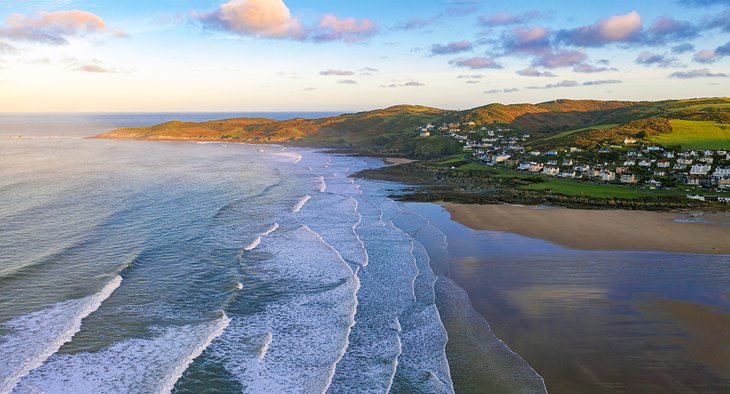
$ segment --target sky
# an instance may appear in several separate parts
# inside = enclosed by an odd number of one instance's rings
[[[357,111],[407,103],[462,110],[490,103],[540,102],[555,99],[651,100],[730,95],[730,0],[590,1],[386,0],[155,0],[0,0],[0,112],[315,111]]]

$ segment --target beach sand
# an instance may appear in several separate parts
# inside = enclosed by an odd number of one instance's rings
[[[410,163],[416,162],[418,160],[414,160],[402,158],[385,158],[384,161],[386,164],[391,165],[409,164]]]
[[[730,254],[730,215],[722,213],[705,214],[699,216],[682,213],[612,210],[585,210],[561,208],[541,208],[507,205],[476,205],[444,204],[452,219],[473,229],[508,232],[539,239],[573,249],[594,250],[653,251],[680,253]]]

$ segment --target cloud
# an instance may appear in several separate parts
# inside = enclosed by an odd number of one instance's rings
[[[476,80],[469,80],[465,81],[465,84],[478,84],[482,81]]]
[[[635,60],[637,64],[645,66],[672,67],[681,67],[681,65],[676,57],[671,56],[666,54],[658,54],[647,51],[642,51]]]
[[[325,14],[316,26],[308,28],[303,27],[297,18],[293,16],[283,0],[231,0],[220,5],[217,10],[206,13],[193,13],[193,17],[203,23],[206,28],[226,31],[246,36],[280,39],[309,40],[316,42],[322,42],[340,40],[347,42],[358,42],[373,35],[377,32],[377,28],[373,22],[368,19],[358,20],[352,17],[341,19],[332,14]]]
[[[473,46],[470,41],[465,40],[463,41],[458,41],[449,43],[444,45],[440,44],[433,44],[431,48],[431,53],[434,55],[439,55],[454,54],[468,51],[472,50]]]
[[[483,75],[479,74],[461,74],[457,76],[457,79],[482,79],[483,77]]]
[[[529,89],[534,90],[539,89],[549,89],[565,87],[573,87],[581,85],[576,81],[572,80],[563,80],[563,81],[553,84],[548,84],[541,86],[531,86],[526,88]]]
[[[439,18],[433,17],[425,19],[418,17],[413,17],[407,21],[400,24],[395,29],[402,30],[416,30],[424,28],[435,22]]]
[[[327,69],[329,70],[322,71],[321,70],[319,74],[325,76],[345,76],[354,75],[354,71],[335,69]]]
[[[562,49],[555,51],[551,51],[544,53],[533,59],[532,66],[535,67],[542,67],[551,69],[574,66],[582,63],[588,58],[584,51],[580,50],[569,50]]]
[[[411,80],[407,82],[398,84],[399,83],[392,83],[388,85],[380,85],[381,88],[387,88],[408,87],[419,87],[426,86],[425,84],[420,82]]]
[[[339,84],[357,84],[357,81],[350,79],[344,79],[346,80],[340,80],[336,82]]]
[[[723,11],[711,19],[708,26],[711,28],[719,28],[726,32],[730,32],[730,8]]]
[[[503,89],[493,89],[482,92],[485,94],[489,94],[506,93],[510,93],[517,92],[520,90],[517,88],[507,88]]]
[[[359,69],[359,71],[364,72],[369,72],[371,73],[380,71],[378,70],[380,69],[369,67],[366,67]]]
[[[626,14],[614,16],[602,19],[590,25],[583,26],[573,29],[559,31],[558,36],[559,40],[573,46],[590,47],[597,47],[612,43],[623,43],[635,41],[641,35],[643,27],[643,23],[640,15],[636,10]]]
[[[550,51],[550,35],[549,31],[541,27],[527,28],[518,27],[508,31],[502,35],[502,45],[503,49],[506,54],[543,54]]]
[[[557,75],[549,71],[546,71],[542,72],[537,69],[533,67],[530,67],[525,69],[517,71],[517,74],[522,76],[535,77],[557,77]]]
[[[448,6],[442,15],[451,17],[468,15],[473,13],[477,11],[480,4],[480,0],[447,0]]]
[[[410,81],[401,85],[401,86],[408,87],[417,87],[426,86],[423,83],[415,81]]]
[[[579,73],[597,73],[609,71],[617,71],[617,69],[612,67],[602,67],[593,65],[586,63],[577,64],[573,67],[573,71]]]
[[[693,44],[687,43],[683,43],[685,44],[681,44],[671,47],[671,52],[675,54],[681,54],[689,52],[694,51],[695,48]]]
[[[317,89],[313,87],[308,87],[303,89],[301,90],[303,91],[313,91]]]
[[[697,52],[693,57],[693,60],[696,62],[708,64],[717,62],[724,57],[730,56],[730,42],[729,42],[715,49],[702,50]]]
[[[648,44],[658,44],[668,42],[676,42],[676,41],[692,39],[698,36],[700,31],[698,27],[687,21],[676,20],[669,17],[664,16],[656,18],[645,34],[643,40]]]
[[[624,82],[620,80],[611,79],[607,79],[609,80],[599,80],[587,81],[582,83],[583,86],[594,86],[599,85],[616,84],[620,84]]]
[[[327,41],[342,40],[350,43],[359,42],[367,38],[371,37],[377,33],[377,27],[371,20],[367,19],[358,20],[352,17],[341,19],[331,14],[327,14],[320,20],[319,27],[311,36],[313,40],[318,42]]]
[[[68,37],[81,36],[89,34],[107,32],[107,27],[102,18],[90,12],[74,10],[72,11],[42,12],[30,16],[17,13],[11,14],[5,19],[5,23],[0,29],[0,36],[12,40],[36,42],[53,45],[61,45],[68,44]]]
[[[13,46],[7,43],[0,41],[0,54],[15,54],[19,53],[19,50]]]
[[[503,67],[492,58],[484,57],[476,56],[478,57],[454,59],[450,61],[449,64],[459,67],[463,67],[473,69],[498,69]]]
[[[194,13],[194,17],[198,19],[210,28],[215,28],[245,35],[273,38],[288,38],[301,37],[304,33],[299,21],[291,15],[290,11],[282,0],[231,0],[226,3],[221,4],[218,9],[212,12],[201,14]]]
[[[75,71],[80,71],[90,73],[113,73],[116,72],[103,66],[98,64],[92,63],[85,64],[79,65],[71,69]]]
[[[712,73],[709,69],[705,68],[706,69],[699,69],[687,71],[677,72],[671,74],[670,78],[684,79],[703,78],[717,78],[721,77],[724,78],[729,76],[724,73]]]
[[[490,27],[523,24],[535,19],[541,15],[535,11],[530,11],[522,14],[514,14],[507,12],[499,12],[488,15],[481,15],[479,18],[479,23],[484,26]]]

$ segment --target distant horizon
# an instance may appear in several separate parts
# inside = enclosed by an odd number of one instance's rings
[[[167,113],[174,114],[231,114],[235,113],[244,114],[264,114],[268,113],[275,114],[295,113],[306,114],[342,114],[371,111],[404,105],[413,106],[419,106],[451,111],[461,111],[493,104],[516,105],[525,104],[536,105],[544,103],[562,100],[579,101],[588,101],[588,100],[599,101],[644,102],[653,102],[673,100],[712,99],[726,98],[730,96],[717,95],[719,96],[712,96],[673,97],[656,99],[619,99],[573,98],[561,97],[552,99],[536,101],[503,102],[499,101],[490,101],[466,107],[454,108],[442,107],[418,103],[400,103],[388,105],[350,109],[328,110],[323,109],[299,110],[294,109],[260,110],[249,109],[243,110],[163,110],[131,110],[115,111],[111,110],[83,111],[0,111],[0,114],[10,115],[13,114],[163,114]]]

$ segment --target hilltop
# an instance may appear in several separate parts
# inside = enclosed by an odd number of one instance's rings
[[[458,152],[459,148],[451,140],[435,134],[429,139],[419,138],[419,129],[426,125],[469,125],[473,127],[500,124],[531,135],[530,142],[534,147],[544,149],[569,145],[588,148],[617,143],[626,138],[636,138],[672,145],[693,144],[693,140],[724,139],[730,123],[730,98],[705,98],[706,99],[670,100],[654,102],[640,101],[557,100],[535,104],[491,104],[466,110],[454,111],[416,105],[400,105],[382,109],[315,119],[298,118],[280,121],[266,118],[242,118],[197,122],[173,121],[148,127],[118,129],[96,136],[99,138],[161,140],[216,141],[254,143],[276,143],[333,148],[353,149],[369,153],[405,155],[417,158],[444,156]]]

